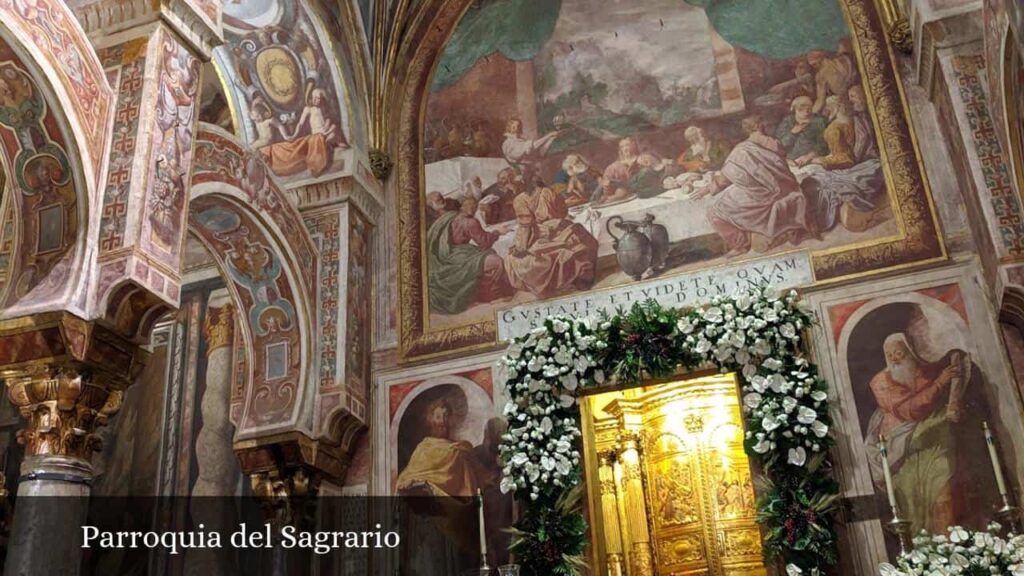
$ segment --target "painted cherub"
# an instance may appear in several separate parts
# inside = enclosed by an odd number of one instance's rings
[[[294,140],[299,137],[304,128],[308,126],[309,134],[323,134],[326,144],[341,148],[347,148],[348,145],[339,127],[328,116],[325,109],[326,92],[319,88],[313,88],[310,93],[308,100],[291,135],[287,140]]]
[[[252,143],[252,147],[257,150],[273,144],[281,139],[288,139],[285,128],[273,115],[267,104],[261,101],[257,100],[252,106],[250,110],[250,117],[256,132],[256,138]]]

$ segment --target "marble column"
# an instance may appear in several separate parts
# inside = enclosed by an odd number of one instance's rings
[[[26,454],[21,469],[17,500],[3,576],[32,576],[42,574],[78,575],[81,561],[82,527],[86,520],[92,476],[91,455],[100,445],[96,429],[107,422],[121,407],[122,392],[80,366],[70,364],[43,364],[16,371],[3,371],[10,399],[26,421],[26,427],[18,433],[18,442],[24,445]]]
[[[202,423],[197,435],[195,450],[199,476],[191,488],[190,513],[194,522],[203,524],[206,529],[229,534],[235,521],[224,499],[235,495],[239,466],[232,448],[234,427],[230,421],[230,404],[233,357],[232,345],[235,320],[232,306],[226,290],[219,290],[210,295],[203,331],[207,343],[206,356],[205,387],[200,404]],[[198,548],[186,551],[184,576],[229,576],[237,572],[230,551],[225,549]],[[223,500],[209,500],[208,497],[221,497]]]

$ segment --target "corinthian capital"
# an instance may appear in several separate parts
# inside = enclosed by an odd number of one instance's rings
[[[5,374],[9,397],[27,423],[18,433],[18,442],[24,446],[27,456],[54,455],[74,457],[89,460],[94,450],[100,449],[100,439],[96,432],[98,427],[104,425],[121,408],[123,391],[96,380],[89,371],[74,366],[38,365]]]
[[[6,384],[9,398],[25,419],[27,425],[19,433],[19,442],[25,446],[27,456],[56,455],[88,459],[99,446],[96,429],[107,422],[120,408],[123,392],[140,373],[147,354],[139,345],[104,327],[65,313],[52,313],[0,321],[0,379]]]

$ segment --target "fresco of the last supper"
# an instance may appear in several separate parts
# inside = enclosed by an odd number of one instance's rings
[[[865,2],[832,0],[748,6],[729,2],[656,0],[627,3],[566,0],[554,2],[480,2],[470,4],[442,50],[430,78],[421,139],[422,173],[417,197],[407,199],[421,218],[420,261],[409,266],[422,272],[422,331],[428,333],[493,322],[497,311],[523,303],[795,251],[812,257],[819,281],[862,272],[868,261],[876,269],[940,255],[926,184],[921,174],[898,163],[914,156],[913,136],[903,133],[902,147],[880,145],[880,131],[906,132],[899,92],[888,80],[889,69],[864,71],[865,54],[876,59],[879,39]],[[414,237],[420,233],[406,222],[400,232]],[[441,344],[417,351],[436,354]]]

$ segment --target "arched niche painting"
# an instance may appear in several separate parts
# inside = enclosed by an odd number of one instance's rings
[[[494,341],[496,315],[512,306],[788,252],[806,252],[819,282],[942,256],[931,207],[888,46],[872,2],[864,0],[804,0],[781,3],[741,3],[711,0],[638,0],[624,3],[589,0],[452,0],[439,11],[434,27],[452,27],[450,36],[428,33],[413,63],[428,62],[421,95],[411,77],[402,114],[400,237],[403,261],[403,348],[408,356],[428,355]],[[634,229],[656,245],[647,257],[622,237]],[[665,226],[666,239],[653,230],[651,222]]]
[[[985,369],[983,345],[973,337],[964,296],[958,283],[838,304],[828,309],[830,331],[838,356],[839,372],[847,377],[854,402],[846,416],[853,451],[865,454],[877,516],[883,523],[891,519],[879,445],[880,436],[886,437],[894,489],[901,515],[912,523],[912,530],[944,533],[949,525],[963,525],[982,529],[994,516],[1001,502],[981,425],[987,421],[999,439],[1004,468],[1008,473],[1016,468],[1016,458],[1010,438],[1019,428],[1019,419],[1008,420],[1002,405],[1014,393],[1011,386],[1004,390]],[[891,553],[898,552],[898,542],[887,534],[887,544]]]
[[[450,497],[462,498],[475,495],[478,489],[483,496],[486,531],[489,544],[489,561],[493,566],[508,562],[509,535],[503,531],[512,523],[512,498],[500,492],[501,466],[498,457],[498,443],[507,426],[493,399],[493,385],[490,367],[420,380],[392,384],[388,390],[388,408],[390,415],[388,434],[388,475],[392,493],[413,498],[422,497],[439,498],[445,513],[418,514],[406,528],[411,537],[421,537],[433,543],[405,552],[402,562],[409,566],[458,567],[452,574],[477,567],[479,562],[476,509],[457,502],[449,502]]]

